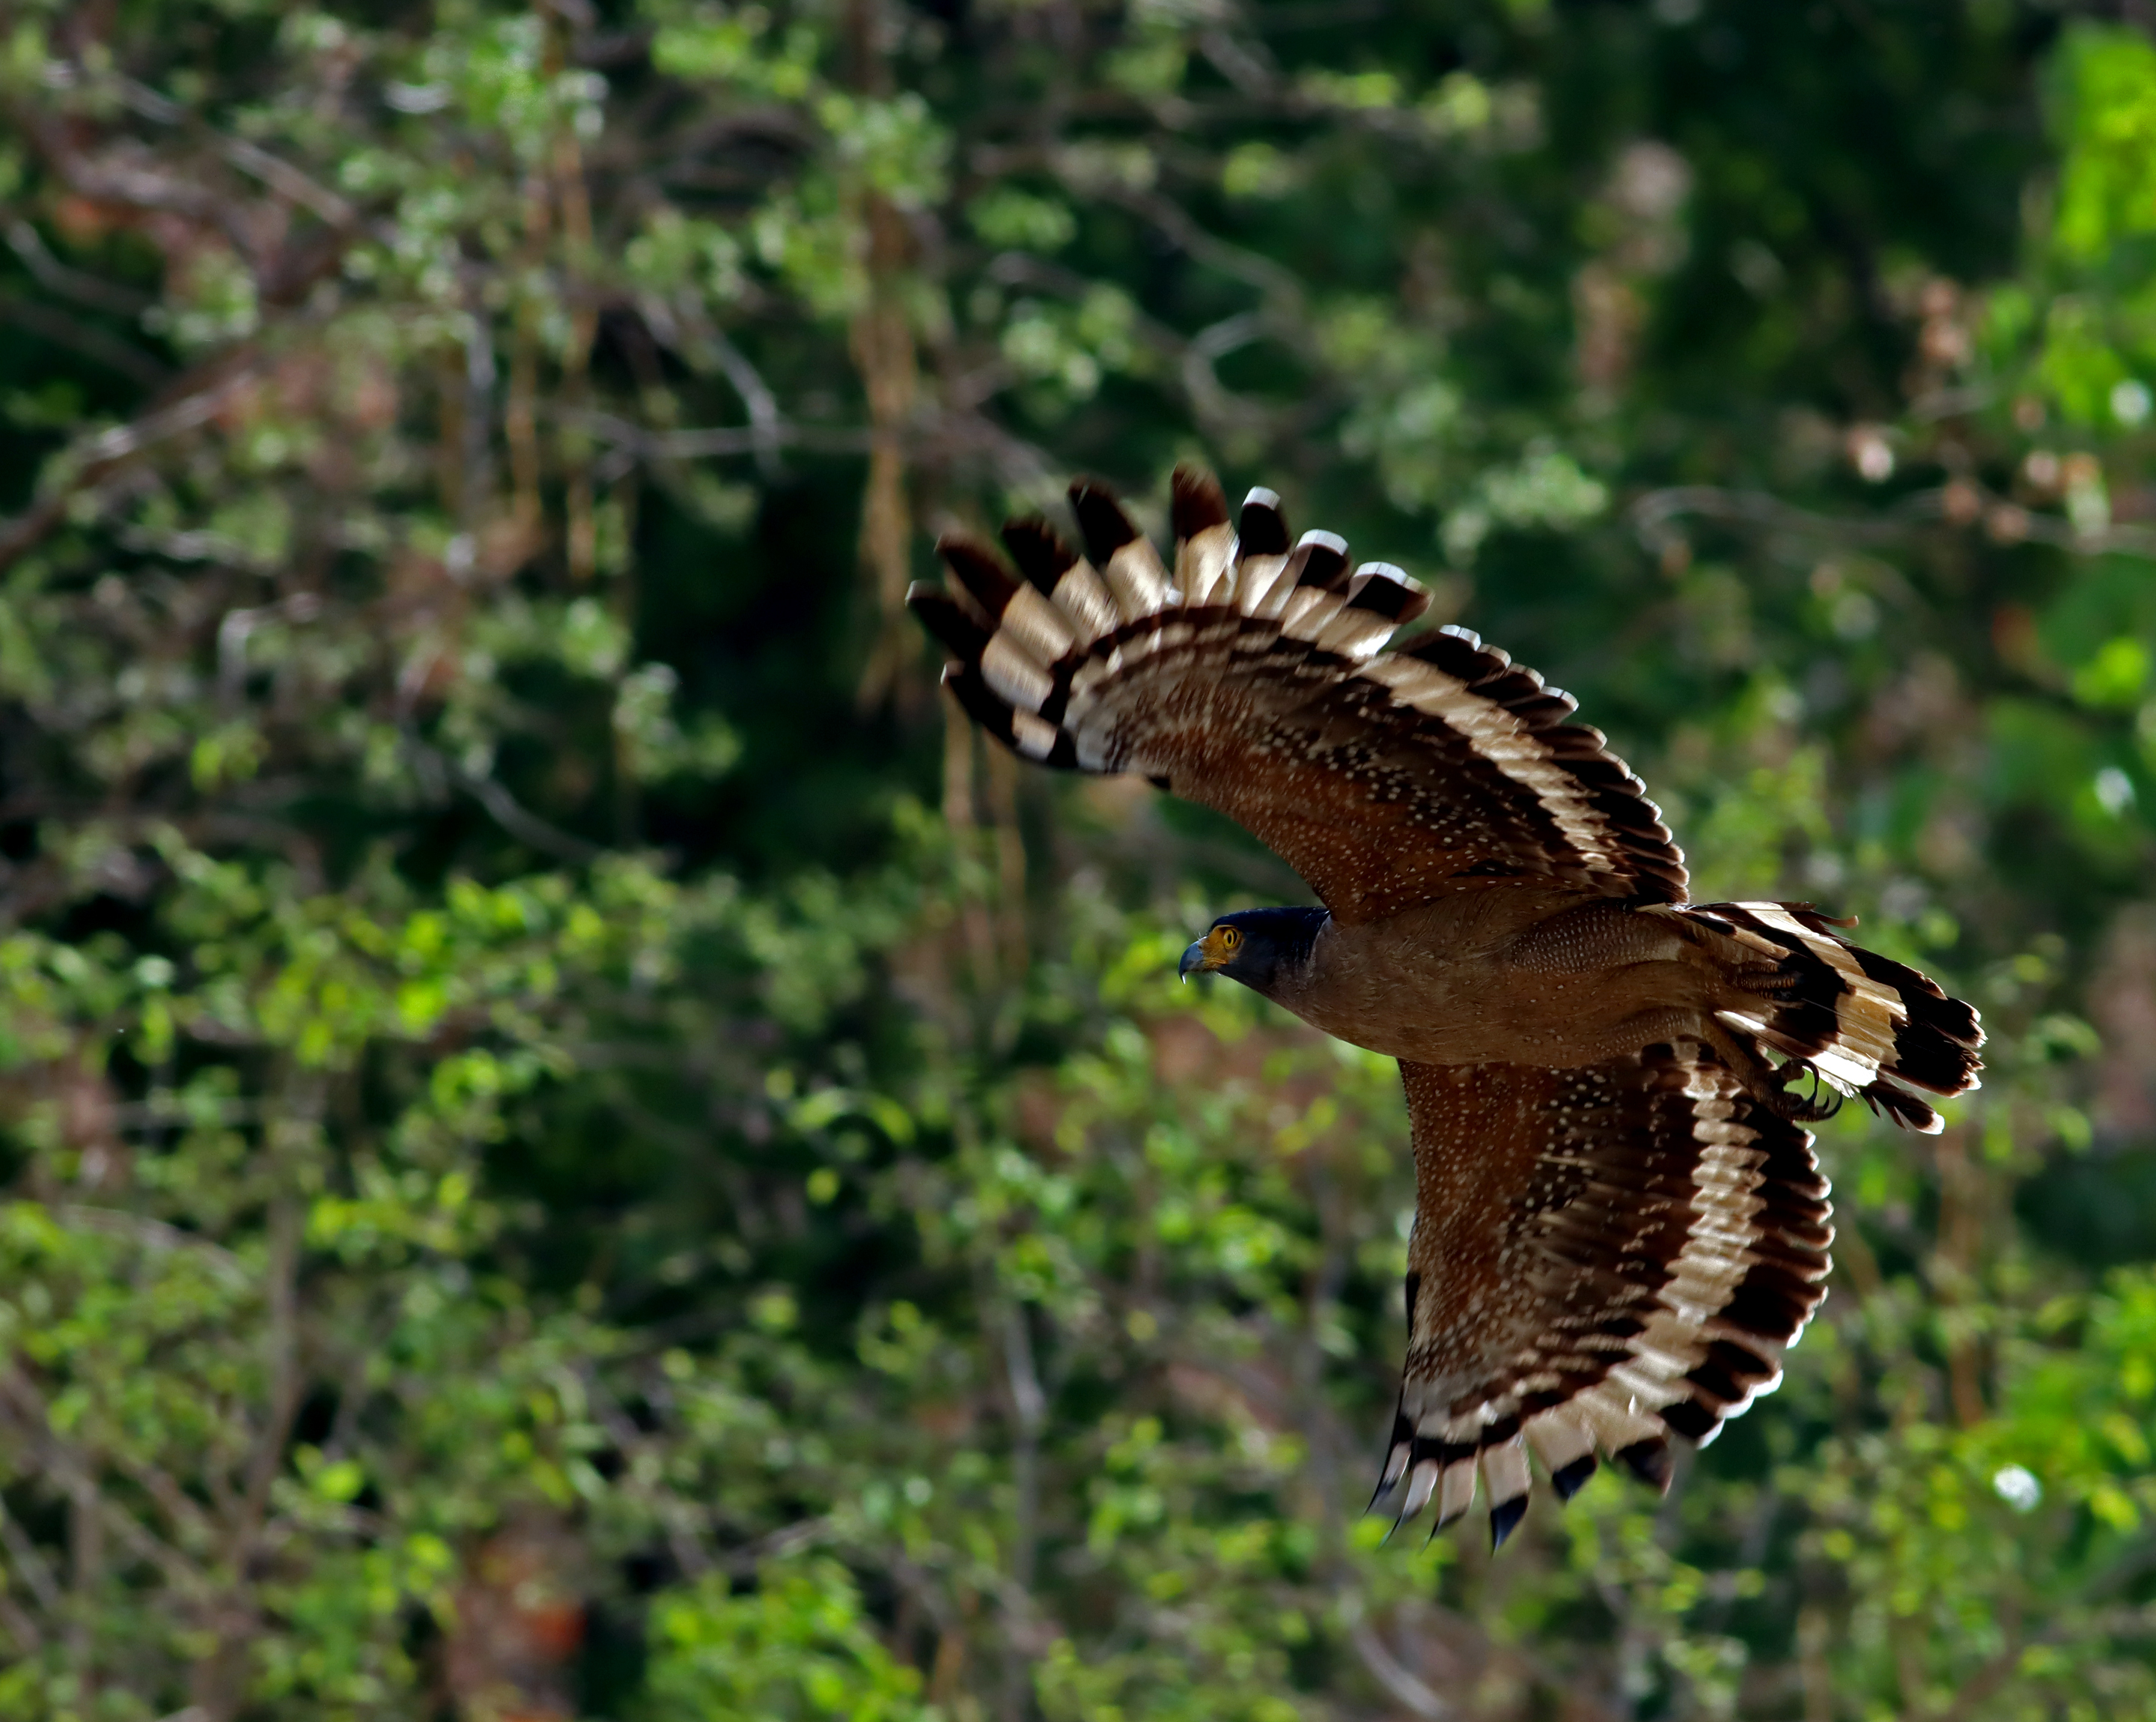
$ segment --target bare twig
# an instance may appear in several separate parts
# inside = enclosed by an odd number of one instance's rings
[[[42,286],[77,305],[134,319],[154,302],[147,296],[63,263],[48,248],[33,224],[18,218],[9,224],[5,234],[9,246]]]
[[[1220,434],[1230,427],[1261,428],[1279,416],[1273,409],[1230,392],[1219,381],[1213,368],[1225,354],[1265,337],[1272,327],[1268,313],[1248,311],[1217,321],[1189,337],[1134,309],[1130,328],[1141,342],[1174,368],[1194,409],[1206,429]],[[1034,286],[1072,301],[1081,300],[1096,284],[1083,275],[1024,252],[1009,251],[992,259],[987,271],[989,278],[1007,285]]]
[[[175,1537],[191,1538],[198,1547],[214,1546],[216,1529],[209,1515],[186,1493],[174,1477],[161,1469],[116,1449],[111,1460],[117,1468],[141,1488],[161,1511]]]
[[[25,1586],[49,1614],[58,1612],[61,1603],[60,1586],[43,1553],[33,1544],[18,1520],[7,1510],[4,1499],[0,1499],[0,1544]]]
[[[357,223],[358,212],[343,198],[312,180],[300,170],[251,142],[214,130],[185,107],[141,84],[123,77],[117,80],[126,103],[135,112],[157,123],[174,125],[193,124],[208,135],[226,160],[289,200],[308,208],[334,227],[346,227]]]
[[[1440,1722],[1455,1714],[1455,1708],[1396,1659],[1369,1621],[1358,1596],[1351,1592],[1346,1605],[1348,1639],[1368,1671],[1397,1703],[1428,1722]]]
[[[1915,492],[1889,513],[1871,517],[1831,516],[1799,507],[1767,493],[1696,486],[1669,487],[1647,492],[1633,503],[1629,514],[1644,546],[1659,555],[1678,540],[1669,523],[1687,515],[1768,528],[1806,532],[1848,543],[1887,543],[1899,541],[1920,525],[1938,521],[1946,514],[1946,488]],[[1974,520],[1999,542],[2029,541],[2086,554],[2122,553],[2156,558],[2156,529],[2129,525],[2085,529],[2064,518],[2030,510],[1970,485]]]
[[[257,372],[254,362],[240,363],[218,381],[128,424],[108,429],[87,439],[74,454],[88,468],[104,467],[208,422],[219,409],[253,383]]]
[[[505,787],[492,777],[470,772],[428,744],[408,734],[404,744],[409,757],[424,768],[470,794],[504,830],[533,848],[577,865],[588,864],[605,852],[602,847],[566,832],[524,808]]]
[[[470,774],[452,766],[452,776],[460,787],[470,794],[505,830],[534,848],[576,864],[587,864],[605,852],[602,847],[576,837],[530,813],[494,778]]]
[[[833,1529],[828,1518],[819,1515],[785,1525],[747,1545],[727,1552],[718,1563],[730,1573],[751,1577],[763,1561],[780,1558],[823,1540]]]
[[[29,509],[0,525],[0,569],[5,569],[69,519],[74,499],[99,485],[146,450],[204,424],[255,382],[260,362],[258,354],[243,347],[217,356],[181,381],[186,391],[141,418],[85,438],[60,454],[48,469],[41,496]]]
[[[1214,367],[1229,352],[1260,339],[1266,332],[1265,319],[1256,312],[1247,312],[1224,319],[1199,332],[1186,346],[1180,370],[1184,388],[1201,420],[1217,428],[1234,420],[1246,425],[1270,415],[1235,394],[1222,384]]]
[[[721,333],[713,329],[709,337],[712,354],[742,399],[751,422],[753,449],[760,473],[767,480],[776,481],[783,475],[780,458],[782,417],[775,395],[748,359]]]
[[[151,356],[59,309],[11,295],[0,294],[0,317],[59,346],[68,347],[146,388],[157,387],[170,378],[170,369]]]
[[[1009,1298],[1004,1300],[1002,1349],[1014,1421],[1013,1463],[1014,1493],[1013,1545],[1008,1588],[1003,1598],[1009,1636],[1004,1673],[1004,1703],[1008,1714],[1022,1714],[1029,1678],[1023,1648],[1025,1625],[1033,1616],[1040,1504],[1040,1439],[1047,1407],[1035,1366],[1028,1320],[1023,1304]]]
[[[767,429],[755,426],[650,431],[615,415],[594,410],[557,413],[551,416],[574,424],[601,439],[630,450],[644,459],[672,460],[756,453],[767,440],[774,445],[793,445],[827,452],[863,453],[873,446],[875,433],[865,428],[806,426],[783,419]]]
[[[588,275],[594,261],[589,192],[580,144],[573,129],[562,128],[554,140],[554,173],[562,218],[562,261],[570,311],[571,337],[562,357],[562,394],[572,409],[583,405],[589,393],[589,358],[598,326],[598,310],[589,295],[578,290],[581,279]],[[585,439],[572,428],[561,439],[560,455],[564,473],[565,554],[571,579],[587,580],[595,573],[597,543],[590,449]]]
[[[217,635],[219,695],[228,705],[236,704],[244,691],[246,672],[245,654],[248,640],[263,624],[284,619],[303,624],[315,619],[322,610],[320,594],[301,591],[269,605],[229,610],[220,621]]]
[[[857,551],[860,566],[870,577],[880,619],[878,635],[857,689],[857,702],[865,710],[905,688],[904,673],[916,635],[904,611],[903,598],[910,574],[913,515],[910,471],[919,454],[914,424],[921,382],[919,356],[903,281],[914,248],[901,214],[878,193],[865,199],[869,292],[849,326],[849,345],[874,429],[862,497]],[[855,0],[856,9],[873,9],[867,0]]]
[[[118,1210],[78,1204],[56,1204],[52,1215],[64,1226],[123,1238],[156,1252],[183,1251],[214,1266],[219,1278],[235,1289],[250,1283],[247,1270],[235,1255],[202,1235],[185,1231],[151,1217]]]
[[[1804,530],[1848,541],[1871,542],[1887,542],[1905,535],[1907,522],[1826,516],[1796,506],[1767,493],[1733,491],[1705,485],[1662,488],[1647,493],[1634,501],[1629,515],[1645,547],[1659,554],[1677,541],[1668,523],[1686,517],[1697,517],[1768,527]]]
[[[491,462],[492,396],[497,377],[490,317],[476,271],[468,271],[465,284],[466,312],[464,348],[460,503],[464,532],[475,537],[491,504],[494,482]]]
[[[0,1588],[0,1629],[13,1640],[20,1654],[26,1658],[34,1656],[44,1647],[44,1637],[35,1620],[8,1594],[4,1588]]]
[[[86,1457],[54,1432],[45,1401],[25,1375],[13,1369],[0,1372],[0,1397],[8,1406],[0,1415],[13,1425],[18,1437],[37,1452],[45,1469],[71,1502],[70,1529],[72,1545],[70,1588],[86,1602],[102,1580],[104,1536],[109,1529],[135,1556],[157,1568],[181,1596],[198,1599],[210,1592],[208,1578],[182,1553],[158,1538],[123,1507],[105,1498]]]
[[[1270,301],[1283,332],[1307,327],[1302,283],[1292,272],[1268,258],[1235,245],[1210,233],[1171,199],[1148,191],[1111,191],[1107,198],[1152,224],[1163,234],[1198,261],[1258,290]]]
[[[282,619],[305,624],[321,614],[321,601],[318,594],[302,591],[270,605],[231,610],[220,621],[217,638],[220,691],[228,699],[236,700],[244,689],[246,671],[245,654],[248,638],[264,623]]]

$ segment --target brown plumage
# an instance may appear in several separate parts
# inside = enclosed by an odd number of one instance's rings
[[[1830,1212],[1794,1083],[1809,1075],[1920,1131],[1941,1128],[1923,1097],[1976,1087],[1977,1014],[1912,969],[1850,945],[1807,904],[1690,904],[1684,860],[1640,784],[1563,695],[1463,630],[1445,628],[1384,651],[1393,631],[1428,609],[1420,584],[1386,564],[1352,568],[1342,540],[1318,532],[1292,542],[1274,495],[1254,490],[1235,525],[1210,475],[1176,473],[1173,571],[1100,485],[1072,486],[1084,556],[1038,520],[1004,528],[1010,562],[965,538],[941,546],[957,592],[914,589],[908,601],[952,655],[945,681],[976,721],[1023,755],[1057,768],[1138,774],[1241,823],[1301,874],[1325,907],[1224,916],[1186,955],[1183,969],[1227,974],[1337,1036],[1401,1060],[1418,1172],[1403,1392],[1378,1496],[1404,1488],[1403,1519],[1435,1500],[1440,1524],[1464,1514],[1481,1481],[1499,1543],[1524,1514],[1533,1452],[1568,1497],[1605,1454],[1666,1488],[1670,1433],[1702,1442],[1779,1379],[1780,1360],[1824,1296]]]

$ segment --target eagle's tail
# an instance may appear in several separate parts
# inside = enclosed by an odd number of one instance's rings
[[[1906,1127],[1930,1134],[1942,1128],[1942,1118],[1919,1092],[1948,1097],[1976,1088],[1984,1036],[1974,1006],[1946,995],[1929,978],[1906,965],[1855,946],[1837,934],[1836,925],[1807,905],[1754,902],[1694,905],[1667,911],[1742,946],[1751,956],[1735,977],[1748,997],[1715,1012],[1717,1022],[1763,1065],[1768,1048]]]

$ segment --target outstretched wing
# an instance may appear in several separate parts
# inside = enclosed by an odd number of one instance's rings
[[[964,596],[916,587],[908,601],[954,656],[946,683],[981,724],[1027,758],[1090,772],[1140,774],[1234,819],[1284,858],[1342,922],[1375,919],[1481,881],[1537,876],[1640,902],[1684,902],[1687,881],[1681,857],[1643,788],[1594,729],[1568,722],[1575,702],[1463,630],[1444,629],[1399,651],[1381,651],[1394,629],[1428,608],[1420,584],[1388,564],[1351,566],[1342,539],[1312,532],[1291,546],[1276,496],[1254,490],[1234,528],[1216,481],[1179,469],[1173,490],[1178,550],[1173,575],[1106,490],[1081,483],[1071,493],[1089,556],[1082,559],[1037,521],[1007,526],[1004,537],[1023,581],[988,547],[958,538],[940,547]]]
[[[1762,1108],[1707,1048],[1688,1041],[1569,1071],[1497,1063],[1452,1067],[1403,1063],[1418,1175],[1418,1205],[1407,1282],[1409,1340],[1400,1403],[1379,1497],[1405,1482],[1403,1519],[1436,1499],[1440,1525],[1468,1511],[1480,1477],[1491,1501],[1492,1540],[1501,1543],[1526,1511],[1531,1450],[1568,1498],[1608,1454],[1661,1488],[1668,1484],[1670,1433],[1702,1443],[1779,1380],[1781,1360],[1824,1296],[1830,1211],[1808,1133]]]

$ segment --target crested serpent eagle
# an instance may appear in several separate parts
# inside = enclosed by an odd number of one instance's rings
[[[1831,1211],[1809,1132],[1821,1082],[1919,1132],[1941,1128],[1926,1098],[1976,1087],[1978,1015],[1912,969],[1851,944],[1806,904],[1689,902],[1684,860],[1639,781],[1563,694],[1463,629],[1449,626],[1384,649],[1430,603],[1420,584],[1389,564],[1352,564],[1340,537],[1317,531],[1291,538],[1276,496],[1255,490],[1234,518],[1211,475],[1184,468],[1173,480],[1173,568],[1098,483],[1071,487],[1083,555],[1038,518],[1005,526],[1008,557],[963,536],[940,545],[955,587],[910,592],[910,604],[951,655],[944,681],[972,718],[1027,759],[1091,774],[1133,773],[1235,820],[1305,879],[1323,906],[1223,915],[1186,953],[1182,969],[1235,979],[1327,1033],[1400,1061],[1417,1175],[1402,1391],[1378,1495],[1450,1522],[1485,1488],[1497,1544],[1525,1512],[1532,1452],[1568,1498],[1606,1456],[1666,1489],[1671,1434],[1702,1443],[1779,1379],[1781,1360],[1825,1295]]]

